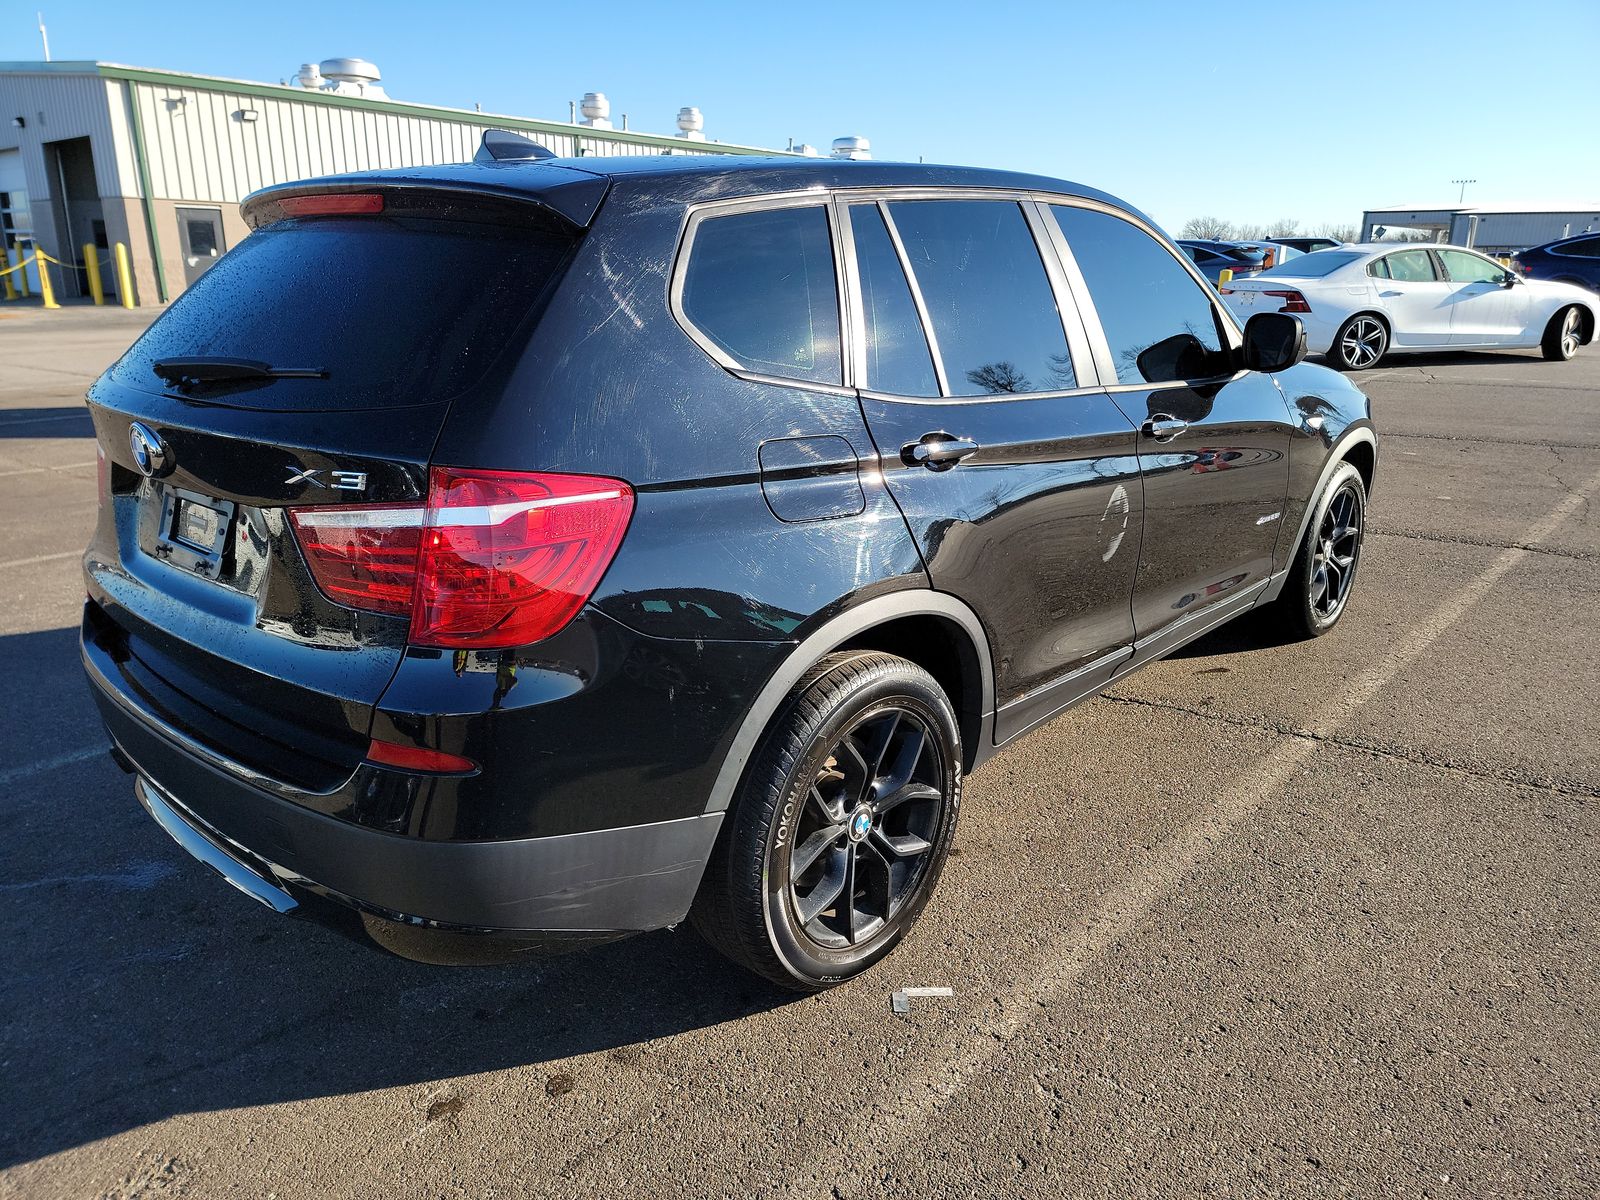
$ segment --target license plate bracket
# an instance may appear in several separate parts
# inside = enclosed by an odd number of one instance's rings
[[[178,567],[208,578],[217,579],[222,575],[224,557],[235,511],[234,503],[171,486],[162,488],[162,508],[155,555]]]

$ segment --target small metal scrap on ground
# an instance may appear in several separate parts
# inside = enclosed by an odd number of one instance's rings
[[[896,1014],[905,1015],[910,1012],[910,998],[953,998],[953,990],[948,987],[909,987],[893,992],[891,998],[892,1011]]]

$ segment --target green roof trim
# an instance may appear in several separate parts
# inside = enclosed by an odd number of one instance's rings
[[[742,155],[792,155],[789,151],[618,130],[601,130],[581,125],[390,100],[375,100],[304,89],[287,85],[274,85],[104,63],[2,63],[0,71],[25,71],[97,74],[103,78],[153,86],[184,87],[266,99],[287,100],[472,125],[484,128],[503,128],[534,135],[547,134],[662,149],[694,150],[699,152]]]

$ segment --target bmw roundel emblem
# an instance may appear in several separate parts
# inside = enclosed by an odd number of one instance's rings
[[[130,445],[135,465],[142,475],[147,477],[154,476],[167,465],[167,451],[159,436],[147,426],[139,422],[133,422],[129,430]]]
[[[864,840],[870,832],[872,825],[872,818],[870,813],[864,808],[857,811],[850,822],[849,833],[852,840],[857,841]]]

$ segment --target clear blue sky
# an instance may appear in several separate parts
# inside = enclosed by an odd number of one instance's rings
[[[713,3],[347,3],[264,5],[225,0],[34,0],[0,5],[0,61],[41,57],[33,12],[42,4],[55,59],[94,59],[275,82],[308,61],[349,54],[377,61],[393,98],[561,120],[585,90],[603,90],[636,129],[670,133],[680,104],[701,107],[708,137],[782,148],[790,137],[826,148],[835,135],[869,136],[877,157],[1013,167],[1078,180],[1121,195],[1173,229],[1202,212],[1238,221],[1356,222],[1366,206],[1454,203],[1453,178],[1474,177],[1469,202],[1600,199],[1600,0],[1554,0],[1296,4],[989,3]]]

